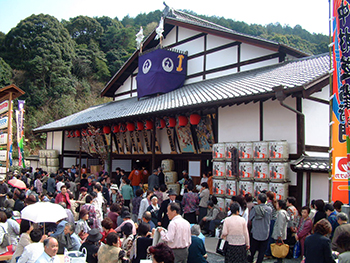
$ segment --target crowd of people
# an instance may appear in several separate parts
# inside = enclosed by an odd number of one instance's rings
[[[285,243],[290,246],[289,256],[293,257],[293,247],[299,242],[301,249],[301,257],[307,262],[335,262],[334,258],[339,256],[339,262],[350,262],[350,226],[347,215],[341,212],[342,203],[338,201],[333,204],[327,204],[322,200],[313,200],[309,206],[302,207],[300,211],[296,208],[296,199],[290,196],[285,200],[275,200],[275,194],[269,191],[261,193],[254,198],[251,194],[232,196],[229,208],[224,212],[218,205],[217,199],[212,193],[212,178],[210,173],[203,175],[199,185],[195,185],[185,170],[182,175],[180,195],[172,189],[167,189],[161,167],[151,172],[150,176],[146,169],[134,169],[128,174],[119,168],[111,175],[104,171],[97,174],[88,174],[87,168],[73,166],[69,170],[60,170],[55,174],[48,174],[39,168],[34,171],[13,172],[7,179],[14,177],[26,183],[26,189],[13,188],[6,184],[6,178],[0,176],[0,245],[7,232],[15,249],[11,262],[58,262],[57,254],[64,254],[64,251],[87,251],[86,262],[91,263],[104,262],[139,262],[143,259],[151,259],[155,262],[171,263],[176,262],[207,262],[207,254],[204,241],[205,237],[219,236],[227,242],[225,249],[225,262],[261,262],[266,258],[274,257],[270,245],[274,243],[281,244]],[[37,202],[50,202],[59,204],[65,209],[67,217],[55,223],[37,224],[19,217],[23,208]],[[6,247],[0,246],[0,254],[7,251]],[[283,262],[279,257],[276,262]]]

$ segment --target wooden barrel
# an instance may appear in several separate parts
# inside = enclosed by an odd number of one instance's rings
[[[173,189],[177,194],[178,196],[180,193],[180,185],[178,184],[167,184],[167,186],[168,190]]]
[[[174,161],[171,159],[164,159],[163,161],[162,159],[161,166],[163,170],[163,172],[173,171],[175,168]]]

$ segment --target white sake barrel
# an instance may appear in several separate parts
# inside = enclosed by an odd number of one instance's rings
[[[226,171],[226,166],[225,162],[221,161],[214,161],[213,164],[213,178],[218,178],[225,179]]]
[[[276,200],[283,200],[287,198],[288,196],[288,188],[289,184],[287,183],[278,183],[270,182],[269,185],[269,191],[273,192],[275,195]]]
[[[219,197],[217,199],[218,202],[217,205],[220,209],[221,211],[225,212],[225,198]]]
[[[226,180],[214,179],[213,180],[213,194],[216,196],[225,196],[226,192]]]
[[[46,165],[50,167],[58,167],[59,165],[59,159],[57,158],[47,158],[46,161]]]
[[[231,161],[232,158],[231,151],[234,147],[235,148],[237,149],[237,153],[238,151],[238,143],[236,142],[226,142],[225,145],[225,157],[226,161]]]
[[[254,182],[254,196],[256,197],[261,193],[263,192],[261,191],[265,191],[265,192],[269,191],[269,184],[266,182]]]
[[[39,158],[45,158],[46,156],[46,150],[39,150]]]
[[[253,143],[251,142],[239,142],[238,148],[239,152],[239,157],[241,161],[251,161],[253,158]]]
[[[226,180],[226,197],[231,196],[235,196],[237,192],[236,185],[236,181],[230,180]]]
[[[163,161],[162,159],[161,166],[163,170],[163,172],[174,171],[175,167],[174,162],[172,159],[164,159]]]
[[[180,185],[178,184],[167,184],[167,186],[168,190],[173,189],[177,194],[178,196],[180,193]]]
[[[238,194],[240,194],[244,195],[248,193],[252,194],[253,196],[253,182],[251,181],[239,181],[238,184],[239,189],[238,190]]]
[[[289,157],[289,147],[287,141],[270,141],[269,144],[269,159],[272,161],[287,161]]]
[[[172,184],[177,182],[178,178],[177,172],[175,171],[171,171],[169,172],[164,172],[165,183],[168,184]]]
[[[269,143],[265,141],[262,141],[258,142],[253,142],[253,148],[254,160],[257,161],[264,161],[268,160],[269,154]]]
[[[42,166],[46,166],[46,157],[39,157],[39,164],[42,168]]]
[[[253,168],[254,178],[257,179],[267,180],[269,177],[269,167],[268,163],[264,162],[254,162],[253,164]]]
[[[289,163],[271,162],[269,165],[269,169],[270,179],[273,180],[288,180],[289,175],[288,177],[289,170],[288,165],[289,167]]]
[[[52,149],[48,150],[45,150],[45,157],[50,158],[57,158],[59,155],[57,150],[53,150]]]
[[[234,174],[233,171],[232,166],[232,162],[227,161],[225,165],[226,167],[226,179],[232,180],[236,179],[238,175]]]
[[[239,165],[239,177],[242,178],[253,178],[253,164],[250,162],[240,162]]]
[[[215,143],[217,144],[213,144],[213,149],[212,156],[213,160],[224,160],[225,158],[225,143]]]

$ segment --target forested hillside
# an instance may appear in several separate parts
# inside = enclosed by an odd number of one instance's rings
[[[58,21],[55,17],[43,14],[31,16],[23,19],[7,34],[0,32],[0,87],[13,83],[25,91],[25,95],[19,99],[26,99],[25,136],[28,140],[26,147],[26,156],[34,152],[46,140],[44,135],[32,135],[32,129],[42,125],[77,112],[94,105],[109,101],[111,99],[101,98],[99,93],[107,82],[118,70],[135,50],[135,35],[143,25],[145,37],[156,27],[161,16],[162,12],[158,10],[147,14],[140,14],[134,18],[127,16],[120,20],[118,18],[77,16],[68,20]],[[226,19],[222,17],[210,17],[197,15],[205,19],[240,32],[287,44],[311,54],[318,54],[328,51],[328,37],[320,34],[312,34],[298,26],[293,28],[276,24],[264,25],[249,25],[243,22]],[[185,11],[192,14],[196,14],[190,11]]]

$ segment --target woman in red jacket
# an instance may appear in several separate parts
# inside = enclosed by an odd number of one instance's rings
[[[309,218],[310,208],[306,206],[303,206],[301,212],[301,216],[297,230],[297,232],[295,236],[296,240],[300,242],[301,248],[301,257],[303,257],[304,253],[304,244],[306,237],[310,235],[312,230],[313,226],[312,220]]]

